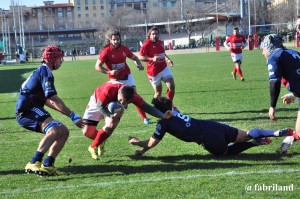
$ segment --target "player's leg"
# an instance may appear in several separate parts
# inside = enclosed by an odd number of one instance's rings
[[[43,153],[47,152],[48,150],[48,154],[44,161],[43,165],[41,166],[40,173],[42,175],[62,175],[63,173],[57,170],[55,166],[54,167],[55,160],[56,158],[63,148],[69,136],[69,131],[66,126],[61,123],[61,122],[54,120],[51,118],[47,118],[41,125],[43,130],[46,134],[44,138],[41,141],[37,150]]]
[[[100,155],[103,155],[104,151],[104,145],[100,146],[101,150],[98,150],[98,147],[106,141],[110,136],[119,123],[121,118],[123,114],[123,111],[122,111],[118,113],[120,115],[118,115],[119,117],[114,119],[109,117],[105,117],[105,126],[98,131],[96,136],[94,140],[91,145],[90,145],[88,150],[91,154],[93,159],[98,160]]]

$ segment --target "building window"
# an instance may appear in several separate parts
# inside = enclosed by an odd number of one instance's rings
[[[102,0],[100,0],[100,4],[103,4],[105,2]]]
[[[93,5],[96,5],[96,0],[93,0]]]
[[[80,5],[80,0],[77,0],[77,5]]]
[[[88,0],[85,0],[85,5],[88,5]]]
[[[77,10],[78,11],[82,10],[81,9],[78,5]]]
[[[97,16],[94,12],[93,17],[97,17]]]
[[[89,10],[87,5],[86,7],[85,5],[85,10]]]
[[[101,17],[104,17],[105,16],[104,13],[101,13]]]
[[[78,14],[78,18],[81,18],[81,14]]]
[[[176,5],[176,1],[171,1],[171,7],[174,7]]]
[[[93,6],[93,10],[96,10],[96,6]]]
[[[162,7],[166,8],[167,6],[167,2],[162,2]]]
[[[105,9],[104,8],[104,6],[101,6],[101,10]]]
[[[86,14],[86,18],[89,18],[89,14]]]

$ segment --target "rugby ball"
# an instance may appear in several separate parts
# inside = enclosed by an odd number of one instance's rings
[[[120,112],[123,108],[124,110],[124,106],[120,103],[117,101],[112,101],[114,102],[110,102],[107,107],[108,109],[111,113],[115,113]]]

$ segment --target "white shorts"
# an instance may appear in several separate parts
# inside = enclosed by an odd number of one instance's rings
[[[238,61],[242,62],[242,57],[243,59],[242,53],[240,54],[231,53],[231,57],[233,61],[233,62],[237,62]]]
[[[133,77],[132,74],[129,74],[127,79],[125,80],[121,80],[119,79],[115,80],[121,83],[125,84],[132,87],[135,86],[135,82]]]
[[[87,106],[82,119],[95,121],[99,122],[100,120],[104,118],[103,114],[101,114],[97,108],[97,106],[94,94],[90,97],[90,98],[89,102]]]
[[[149,76],[148,74],[148,80],[150,81],[151,85],[156,87],[157,86],[161,85],[161,81],[166,81],[164,80],[170,79],[172,78],[173,80],[173,76],[171,71],[169,67],[167,66],[166,68],[155,76]]]

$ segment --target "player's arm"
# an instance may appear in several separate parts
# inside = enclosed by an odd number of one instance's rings
[[[83,127],[83,123],[80,116],[70,110],[65,104],[57,95],[53,95],[46,100],[45,105],[59,112],[60,112],[65,115],[71,118],[71,119],[74,123],[77,126],[81,128]]]
[[[166,62],[170,65],[169,66],[173,67],[173,62],[165,53],[165,58]]]
[[[151,138],[147,140],[141,141],[137,138],[133,137],[129,137],[129,143],[133,145],[139,146],[143,148],[142,150],[136,150],[136,155],[143,155],[145,152],[154,147],[160,142],[160,140],[152,136]]]
[[[144,67],[138,57],[133,54],[133,56],[129,59],[132,59],[139,70],[144,70]]]
[[[98,59],[95,65],[95,68],[96,70],[105,74],[110,74],[110,70],[107,69],[103,67],[104,63],[103,61],[102,63],[102,61]]]
[[[269,116],[271,120],[276,120],[275,113],[276,110],[276,106],[280,92],[281,86],[281,81],[275,79],[271,79],[269,83],[270,97],[270,101]]]
[[[229,51],[231,50],[231,48],[230,41],[229,43],[226,39],[224,43],[225,44],[223,44],[225,48]]]
[[[160,111],[154,107],[145,102],[138,108],[140,108],[145,112],[157,118],[162,119],[168,119],[173,116],[173,115],[172,111],[168,111],[164,114]]]

